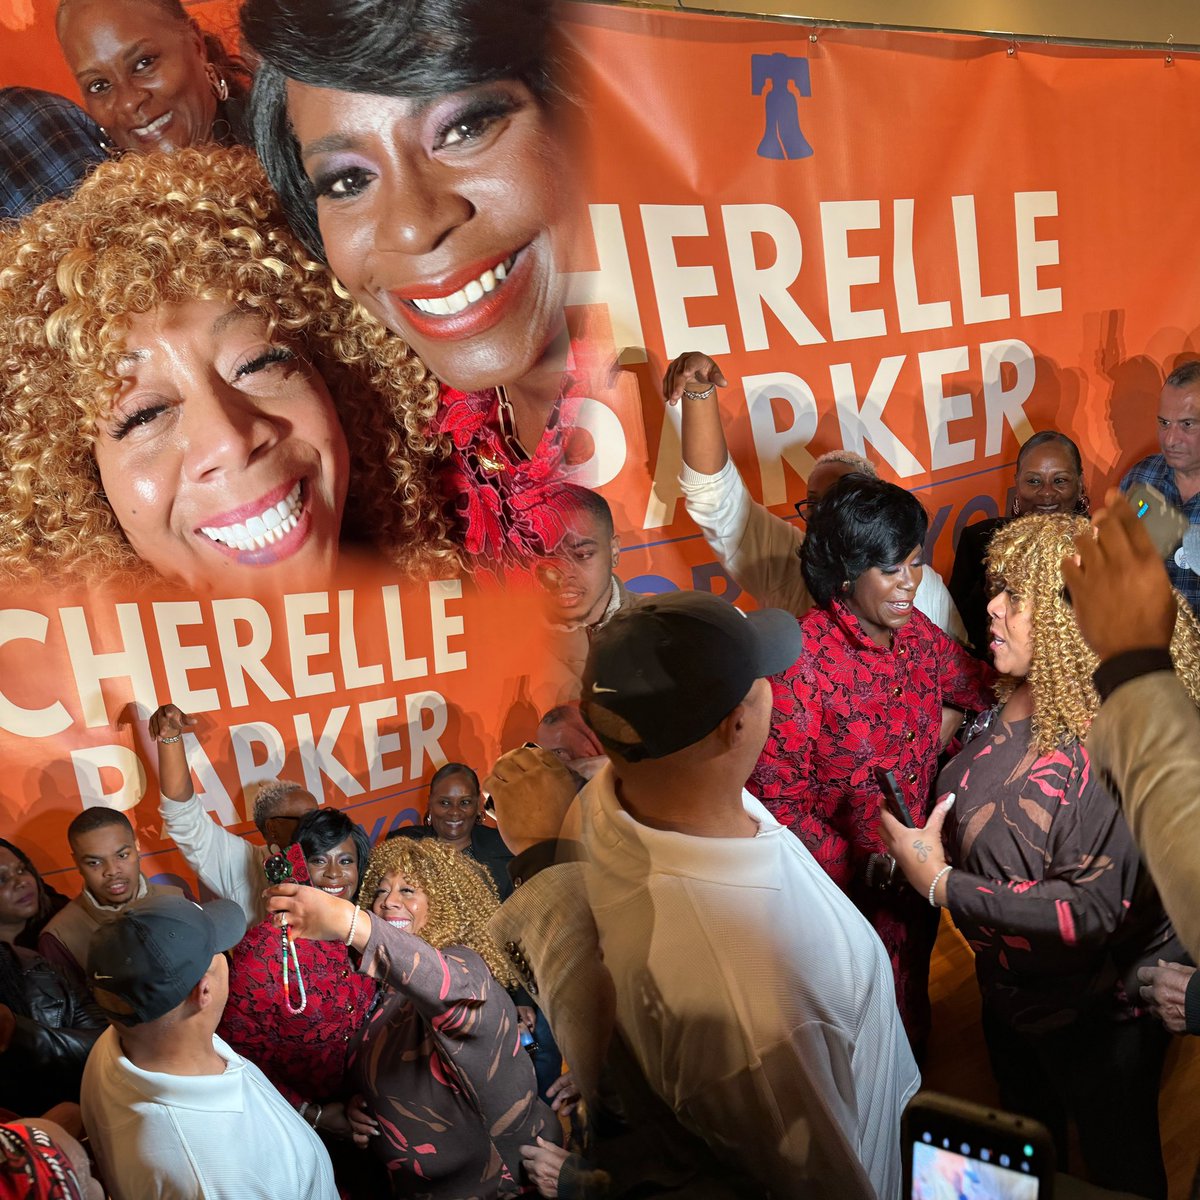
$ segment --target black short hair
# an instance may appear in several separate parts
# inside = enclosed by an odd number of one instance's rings
[[[894,484],[852,473],[837,481],[809,512],[806,536],[800,551],[802,572],[815,603],[827,607],[846,582],[851,585],[869,568],[897,565],[916,548],[922,547],[928,530],[928,514],[915,496]]]
[[[610,539],[614,536],[615,528],[612,511],[607,501],[598,493],[588,488],[572,484],[564,484],[559,486],[558,490],[568,511],[574,513],[581,513],[591,518],[603,531],[606,538]]]
[[[323,260],[324,254],[311,187],[303,169],[287,112],[286,85],[289,79],[318,88],[397,97],[424,99],[503,79],[520,80],[544,104],[555,91],[553,0],[279,0],[246,0],[239,15],[244,39],[260,58],[252,94],[250,121],[255,147],[297,235]]]
[[[1022,445],[1017,457],[1017,470],[1020,471],[1021,463],[1029,452],[1049,444],[1061,445],[1070,455],[1077,474],[1082,478],[1083,468],[1081,453],[1076,443],[1068,436],[1058,431],[1048,430],[1035,433]],[[1200,364],[1196,364],[1199,369]]]
[[[310,812],[300,819],[291,842],[300,844],[306,860],[328,851],[348,839],[352,841],[356,850],[359,879],[364,874],[370,853],[370,843],[364,828],[337,808],[323,807]]]
[[[468,775],[476,793],[480,794],[481,788],[480,781],[476,772],[466,764],[457,762],[449,762],[438,769],[432,777],[429,784],[429,791],[431,795],[434,787],[447,778],[460,774]]]
[[[1163,385],[1177,388],[1188,387],[1200,381],[1200,360],[1191,360],[1176,366],[1167,377]]]
[[[131,838],[135,835],[132,824],[123,812],[101,805],[86,808],[70,822],[67,831],[68,842],[73,843],[76,838],[106,827],[119,827],[128,832]]]

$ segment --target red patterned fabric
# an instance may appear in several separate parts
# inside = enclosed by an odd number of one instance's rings
[[[798,834],[826,872],[847,892],[872,923],[888,949],[896,979],[898,1004],[910,1037],[919,1044],[928,1028],[927,972],[936,926],[927,903],[907,887],[888,893],[869,892],[860,881],[869,855],[885,849],[877,834],[881,795],[871,770],[875,765],[893,770],[916,824],[923,825],[932,806],[931,787],[936,772],[942,706],[978,711],[991,705],[994,670],[971,656],[917,610],[885,650],[866,637],[854,615],[836,600],[831,609],[815,608],[802,619],[803,651],[793,668],[772,680],[774,703],[771,732],[748,786],[778,819]]]
[[[82,1193],[72,1164],[63,1151],[58,1148],[42,1130],[19,1123],[0,1125],[0,1200],[81,1200]]]
[[[433,431],[449,436],[454,450],[440,470],[440,488],[462,545],[473,564],[499,575],[529,566],[530,560],[550,553],[562,539],[571,509],[562,491],[566,444],[572,424],[564,411],[572,402],[562,400],[528,461],[510,452],[501,433],[498,413],[499,395],[494,389],[467,394],[443,385],[440,408],[432,424]]]
[[[374,981],[358,972],[344,943],[294,939],[307,999],[303,1014],[289,1013],[285,1003],[282,978],[282,932],[270,919],[248,930],[241,942],[230,952],[229,997],[218,1033],[228,1044],[259,1067],[267,1077],[295,1105],[307,1100],[320,1103],[345,1098],[344,1082],[351,1063],[352,1039],[366,1019],[378,991]],[[287,852],[297,882],[310,882],[300,846],[294,844]],[[299,1000],[293,963],[289,964],[289,992],[294,1006]]]

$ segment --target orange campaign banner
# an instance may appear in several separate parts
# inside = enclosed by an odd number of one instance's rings
[[[101,804],[126,811],[137,829],[149,879],[184,883],[191,875],[160,832],[157,758],[146,723],[157,706],[170,702],[198,720],[183,736],[197,794],[214,819],[239,832],[250,832],[254,785],[278,776],[295,780],[319,798],[351,813],[373,840],[424,817],[427,777],[447,760],[463,761],[484,772],[501,751],[531,736],[549,700],[537,692],[545,674],[538,655],[537,615],[528,613],[529,592],[481,591],[458,579],[401,585],[383,568],[344,563],[337,589],[264,596],[192,597],[163,593],[4,594],[0,599],[0,802],[4,815],[3,836],[17,842],[51,878],[67,870],[66,825],[84,807]]]
[[[584,159],[594,245],[575,278],[574,299],[590,302],[589,327],[624,369],[592,412],[598,486],[617,508],[625,546],[620,573],[638,590],[697,586],[739,596],[686,515],[679,494],[679,408],[664,410],[658,387],[666,362],[684,350],[701,350],[717,359],[730,383],[720,399],[732,455],[753,495],[790,520],[813,458],[836,447],[864,453],[884,477],[916,492],[928,508],[933,563],[947,575],[959,529],[1009,505],[1017,449],[1035,430],[1058,429],[1078,442],[1093,499],[1156,445],[1156,399],[1167,371],[1200,353],[1200,280],[1185,266],[1200,214],[1185,151],[1200,133],[1200,63],[1196,56],[1020,43],[995,38],[812,27],[797,23],[574,4],[566,26],[573,54],[571,78],[587,112],[590,144]]]
[[[680,409],[665,409],[658,389],[666,362],[686,349],[712,354],[730,382],[720,401],[733,457],[754,496],[790,521],[814,457],[842,446],[870,457],[883,476],[917,492],[929,509],[932,561],[945,576],[962,525],[1005,510],[1018,448],[1035,430],[1060,429],[1078,442],[1093,499],[1155,445],[1155,403],[1166,371],[1200,352],[1200,281],[1188,265],[1200,213],[1186,148],[1200,142],[1200,63],[1196,56],[1020,43],[981,37],[845,29],[594,4],[565,6],[566,76],[587,132],[577,159],[592,235],[570,267],[578,378],[588,380],[579,477],[610,500],[624,548],[618,573],[637,591],[703,587],[747,603],[685,513],[678,486]],[[400,586],[385,570],[345,570],[335,589],[272,598],[0,591],[0,802],[4,831],[51,873],[69,870],[64,827],[83,806],[105,803],[131,812],[154,878],[186,874],[158,832],[157,793],[145,719],[167,699],[200,716],[187,746],[196,786],[216,820],[247,832],[247,784],[275,775],[291,776],[361,820],[373,837],[424,812],[424,780],[448,758],[486,770],[497,753],[527,738],[556,696],[539,653],[545,627],[528,594],[478,592],[463,582]],[[0,0],[0,83],[42,87],[80,98],[56,48],[50,0]],[[236,4],[206,0],[186,8],[230,39]]]

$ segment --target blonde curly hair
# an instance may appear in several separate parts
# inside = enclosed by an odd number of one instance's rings
[[[1065,592],[1061,569],[1062,558],[1074,552],[1074,537],[1090,527],[1086,518],[1063,514],[1030,514],[1002,525],[992,537],[987,554],[988,575],[993,591],[1006,590],[1019,605],[1032,604],[1032,659],[1027,679],[1033,700],[1033,738],[1038,751],[1049,752],[1072,738],[1084,740],[1100,705],[1091,676],[1099,662],[1081,634]],[[1200,705],[1200,624],[1179,592],[1174,593],[1179,611],[1170,653],[1182,682],[1194,701]],[[997,683],[996,696],[1005,701],[1023,681],[1005,677]]]
[[[400,871],[409,884],[422,888],[428,896],[428,920],[419,935],[438,950],[452,945],[463,946],[478,953],[496,979],[506,988],[515,987],[518,982],[512,967],[488,932],[487,922],[499,906],[497,893],[485,870],[461,853],[430,838],[416,839],[401,836],[390,838],[376,845],[372,851],[359,889],[358,906],[368,911],[372,908],[377,887],[386,876]]]
[[[97,421],[109,412],[122,384],[117,366],[131,317],[192,299],[222,299],[266,318],[269,328],[302,348],[329,388],[350,448],[351,472],[342,539],[368,541],[405,573],[417,577],[456,570],[461,562],[436,493],[435,472],[447,449],[428,429],[439,400],[439,383],[410,349],[358,306],[335,293],[333,277],[295,238],[255,156],[244,148],[208,149],[125,157],[99,166],[70,198],[52,201],[0,234],[0,573],[21,576],[102,578],[152,575],[128,543],[105,497],[93,452]]]

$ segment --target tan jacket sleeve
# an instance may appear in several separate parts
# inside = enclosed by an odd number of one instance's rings
[[[1200,956],[1200,855],[1194,835],[1200,821],[1200,713],[1173,672],[1157,671],[1122,684],[1102,706],[1086,744],[1096,766],[1110,776],[1113,787],[1174,926],[1193,958]]]

